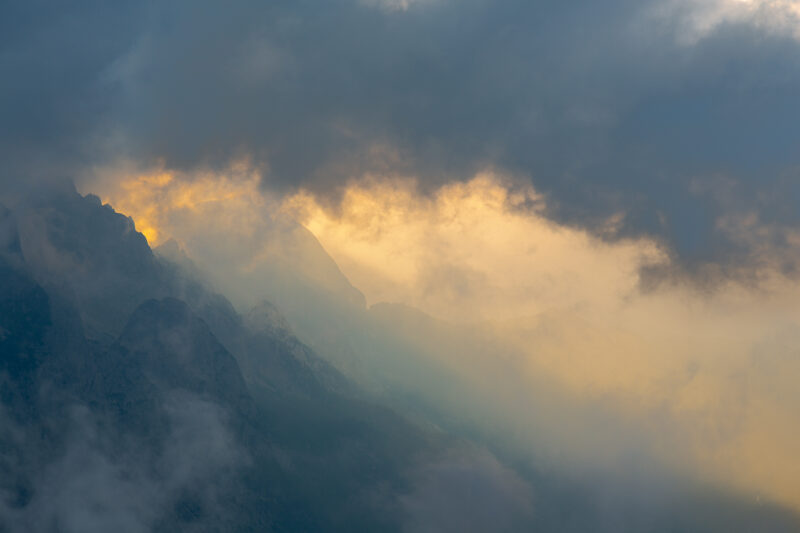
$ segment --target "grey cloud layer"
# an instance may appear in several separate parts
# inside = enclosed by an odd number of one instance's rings
[[[280,188],[301,184],[324,192],[365,171],[411,172],[431,186],[490,166],[529,179],[548,196],[553,218],[590,227],[619,210],[628,213],[619,234],[655,234],[672,244],[684,262],[747,263],[753,246],[717,229],[720,216],[755,211],[761,224],[771,228],[797,226],[796,198],[800,195],[800,108],[794,101],[800,89],[800,44],[790,37],[743,24],[724,23],[692,45],[679,42],[679,18],[654,20],[645,16],[655,1],[578,2],[455,0],[411,3],[407,9],[381,9],[368,2],[334,0],[323,2],[302,1],[142,4],[83,4],[79,9],[26,3],[6,8],[0,66],[5,80],[0,107],[4,181],[90,164],[124,155],[145,163],[161,158],[170,167],[222,166],[245,154],[264,167],[269,185]],[[733,186],[717,189],[721,177]],[[785,246],[778,233],[774,246]]]

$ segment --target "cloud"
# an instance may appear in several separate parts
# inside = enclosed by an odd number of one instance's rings
[[[567,310],[588,300],[598,304],[638,291],[637,272],[645,266],[667,263],[667,254],[656,242],[642,239],[606,244],[582,230],[557,225],[546,218],[546,203],[530,186],[513,187],[496,174],[484,173],[465,183],[455,183],[444,186],[429,196],[423,195],[413,181],[368,179],[347,189],[337,209],[327,209],[313,196],[301,193],[286,200],[284,208],[293,213],[323,244],[356,285],[367,293],[370,302],[403,302],[449,320],[501,320],[535,315],[551,304]],[[609,232],[621,223],[621,215],[605,221]]]
[[[681,43],[688,45],[697,45],[699,41],[713,33],[720,25],[745,24],[754,26],[768,33],[792,37],[800,40],[800,4],[795,0],[671,0],[653,8],[651,14],[657,18],[665,19],[676,18],[680,21],[677,37]]]
[[[3,160],[0,179],[3,192],[10,188],[24,188],[32,182],[39,183],[73,178],[97,158],[96,134],[114,108],[115,87],[104,75],[108,68],[125,53],[135,41],[143,23],[141,10],[132,2],[119,2],[112,6],[103,2],[87,2],[80,5],[67,5],[50,2],[11,1],[3,4],[0,26],[0,72],[5,82],[0,90],[0,156]]]
[[[795,2],[687,1],[532,3],[519,0],[471,0],[381,4],[385,9],[354,0],[337,0],[323,5],[245,2],[223,8],[212,2],[58,7],[46,20],[28,2],[7,5],[0,63],[5,80],[3,96],[4,183],[16,185],[45,176],[81,176],[88,167],[126,159],[149,169],[161,161],[165,169],[185,176],[210,168],[217,171],[246,156],[264,176],[262,187],[291,191],[301,186],[331,196],[350,179],[370,173],[415,175],[424,191],[491,167],[529,181],[548,199],[548,217],[589,229],[621,211],[626,213],[619,236],[657,236],[676,251],[687,265],[738,262],[726,234],[715,229],[720,207],[691,193],[692,182],[719,174],[742,185],[742,201],[752,210],[771,213],[754,198],[772,194],[781,214],[792,210],[778,192],[787,172],[798,166],[795,94],[800,84]],[[796,217],[786,215],[782,223],[797,225]]]
[[[533,190],[511,188],[496,177],[482,175],[465,184],[445,186],[432,196],[421,195],[407,181],[377,181],[355,184],[346,194],[339,210],[326,210],[307,196],[293,199],[302,219],[371,302],[386,300],[412,305],[451,323],[466,322],[466,326],[425,325],[388,310],[382,326],[409,343],[407,351],[425,354],[463,378],[469,391],[497,409],[481,416],[507,419],[511,432],[526,434],[540,451],[547,448],[614,469],[635,448],[679,471],[695,469],[712,479],[747,490],[754,488],[797,506],[800,490],[786,466],[794,461],[788,446],[798,428],[790,414],[800,399],[781,377],[795,365],[791,346],[800,325],[793,303],[798,296],[796,284],[784,275],[785,257],[764,239],[774,231],[751,216],[740,220],[721,219],[718,224],[737,239],[750,239],[757,253],[757,279],[751,282],[729,281],[709,292],[678,282],[640,290],[648,268],[673,269],[672,258],[657,243],[647,239],[607,242],[579,229],[555,225],[541,214],[547,210]],[[589,421],[606,419],[605,429]],[[589,448],[584,433],[594,433]]]
[[[175,510],[171,509],[190,493],[214,520],[224,520],[229,514],[220,501],[232,487],[231,481],[237,469],[247,463],[248,457],[227,426],[227,415],[221,407],[186,393],[170,393],[163,406],[171,427],[158,451],[150,456],[147,447],[124,436],[121,444],[102,431],[102,426],[85,406],[75,405],[68,409],[67,434],[63,449],[49,464],[36,464],[33,474],[24,470],[24,460],[16,464],[18,476],[34,475],[27,493],[31,500],[21,509],[0,504],[0,523],[11,531],[27,531],[104,532],[112,530],[128,533],[152,531],[155,525],[167,517],[167,525]],[[18,444],[29,451],[38,449],[38,437],[17,435]]]
[[[305,300],[298,293],[299,286],[313,287],[362,307],[363,295],[351,285],[311,233],[282,211],[280,198],[261,189],[262,176],[246,161],[240,161],[219,172],[208,170],[189,175],[156,167],[144,171],[136,165],[100,167],[83,186],[99,193],[103,201],[134,217],[137,229],[143,232],[152,246],[157,246],[172,238],[187,250],[212,283],[245,311],[257,304],[268,294],[276,298],[281,294],[292,300]]]
[[[334,293],[359,297],[313,236],[279,212],[282,205],[293,208],[370,300],[395,299],[452,320],[504,319],[479,332],[497,336],[482,354],[472,352],[474,368],[461,367],[455,353],[426,338],[416,339],[436,361],[462,372],[464,379],[518,423],[548,399],[530,392],[542,375],[590,405],[605,405],[626,423],[608,425],[592,443],[580,423],[561,429],[559,413],[572,413],[568,398],[536,420],[554,431],[552,449],[577,441],[570,453],[602,461],[607,450],[623,450],[607,462],[618,468],[629,440],[671,466],[678,465],[747,492],[760,485],[771,497],[798,505],[797,473],[791,470],[796,394],[784,378],[795,370],[797,231],[800,58],[794,2],[675,1],[547,2],[474,0],[380,4],[407,9],[384,9],[355,0],[308,3],[283,0],[221,6],[210,2],[60,6],[43,19],[40,4],[7,3],[0,19],[0,76],[9,81],[0,90],[2,181],[8,190],[67,174],[132,215],[155,242],[174,235],[239,301],[258,296],[259,281],[294,272]],[[516,373],[489,374],[495,353],[507,354]],[[286,299],[309,303],[289,287]]]
[[[603,239],[624,223],[624,214],[610,217],[594,233],[549,220],[547,200],[528,185],[490,171],[425,193],[413,178],[374,175],[351,183],[336,204],[308,191],[287,197],[262,196],[256,178],[234,172],[154,185],[152,175],[112,178],[104,199],[149,219],[163,239],[174,236],[218,280],[239,279],[237,303],[276,297],[301,338],[373,388],[413,397],[448,419],[466,420],[490,433],[498,432],[518,449],[565,469],[600,471],[611,478],[634,458],[645,479],[674,473],[796,506],[800,497],[790,444],[797,438],[792,412],[800,399],[784,376],[795,374],[792,346],[800,329],[795,282],[784,272],[795,235],[789,228],[751,215],[718,219],[715,225],[752,249],[754,277],[717,282],[710,288],[686,282],[679,276],[653,286],[651,269],[673,272],[679,259],[653,238]],[[375,305],[365,314],[363,307],[328,307],[319,294],[311,297],[257,266],[281,259],[289,272],[329,272],[326,251],[371,304],[388,301],[416,307]],[[284,254],[293,240],[292,217],[297,217],[323,245],[310,255]],[[737,188],[720,179],[694,183],[693,194],[726,190],[714,200],[734,207],[739,200]],[[330,287],[326,277],[307,275],[309,283]],[[789,247],[770,245],[771,240],[785,240]]]
[[[405,11],[412,7],[416,7],[420,5],[424,5],[431,2],[431,0],[360,0],[364,5],[377,7],[391,11]]]

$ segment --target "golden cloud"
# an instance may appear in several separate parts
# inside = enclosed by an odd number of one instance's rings
[[[420,348],[467,378],[534,440],[543,432],[569,431],[554,445],[592,458],[605,457],[630,446],[629,435],[592,436],[574,411],[556,411],[533,425],[526,419],[546,401],[534,389],[535,383],[554,382],[582,401],[612,405],[620,418],[637,429],[644,452],[675,469],[757,497],[770,498],[800,508],[800,462],[796,460],[795,444],[800,440],[800,391],[795,382],[800,373],[800,288],[779,274],[780,256],[773,262],[768,249],[762,250],[764,273],[758,288],[727,282],[711,293],[699,293],[687,285],[666,285],[646,293],[639,290],[639,271],[644,265],[669,265],[669,253],[649,238],[606,242],[581,229],[558,225],[544,217],[544,199],[532,189],[486,172],[466,182],[448,184],[431,194],[421,194],[412,178],[370,176],[351,182],[335,207],[304,190],[281,199],[264,195],[257,173],[240,164],[226,173],[184,177],[162,170],[145,173],[113,171],[113,178],[94,182],[104,200],[132,217],[153,244],[173,236],[195,257],[218,257],[211,267],[230,279],[253,267],[270,247],[280,221],[293,216],[315,235],[342,270],[371,303],[389,301],[407,304],[493,339],[487,352],[468,357],[452,351],[435,337],[412,339]],[[719,224],[749,240],[761,234],[757,221],[746,218],[721,220]],[[609,227],[619,223],[624,213],[608,219]],[[508,369],[486,372],[502,362]],[[513,359],[497,359],[498,354],[515,354]]]

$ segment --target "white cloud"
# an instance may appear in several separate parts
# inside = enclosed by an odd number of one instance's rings
[[[361,3],[370,6],[381,8],[390,11],[405,11],[414,6],[422,4],[429,3],[434,0],[361,0]]]
[[[647,17],[664,23],[678,21],[676,28],[676,38],[681,44],[693,45],[709,35],[723,24],[749,24],[771,34],[791,36],[800,41],[800,2],[796,0],[670,0],[660,4],[655,8],[650,8],[647,13]]]

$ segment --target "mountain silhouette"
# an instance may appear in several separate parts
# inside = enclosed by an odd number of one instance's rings
[[[0,457],[0,531],[96,530],[106,523],[129,530],[254,530],[297,531],[393,528],[392,509],[336,486],[366,492],[371,485],[399,483],[395,464],[427,445],[414,428],[387,409],[371,405],[340,374],[294,337],[278,312],[265,301],[243,319],[225,298],[208,290],[182,266],[155,256],[131,220],[96,200],[69,189],[31,197],[13,212],[3,206],[0,268],[0,420],[5,421],[0,439],[4,452]],[[69,496],[49,479],[53,472],[71,479],[97,478],[96,489],[81,497]],[[409,435],[401,442],[409,449],[398,455],[398,440],[371,429],[378,423]],[[130,495],[130,502],[105,500],[115,491]],[[246,381],[239,364],[251,370]],[[71,472],[81,462],[86,470]]]

